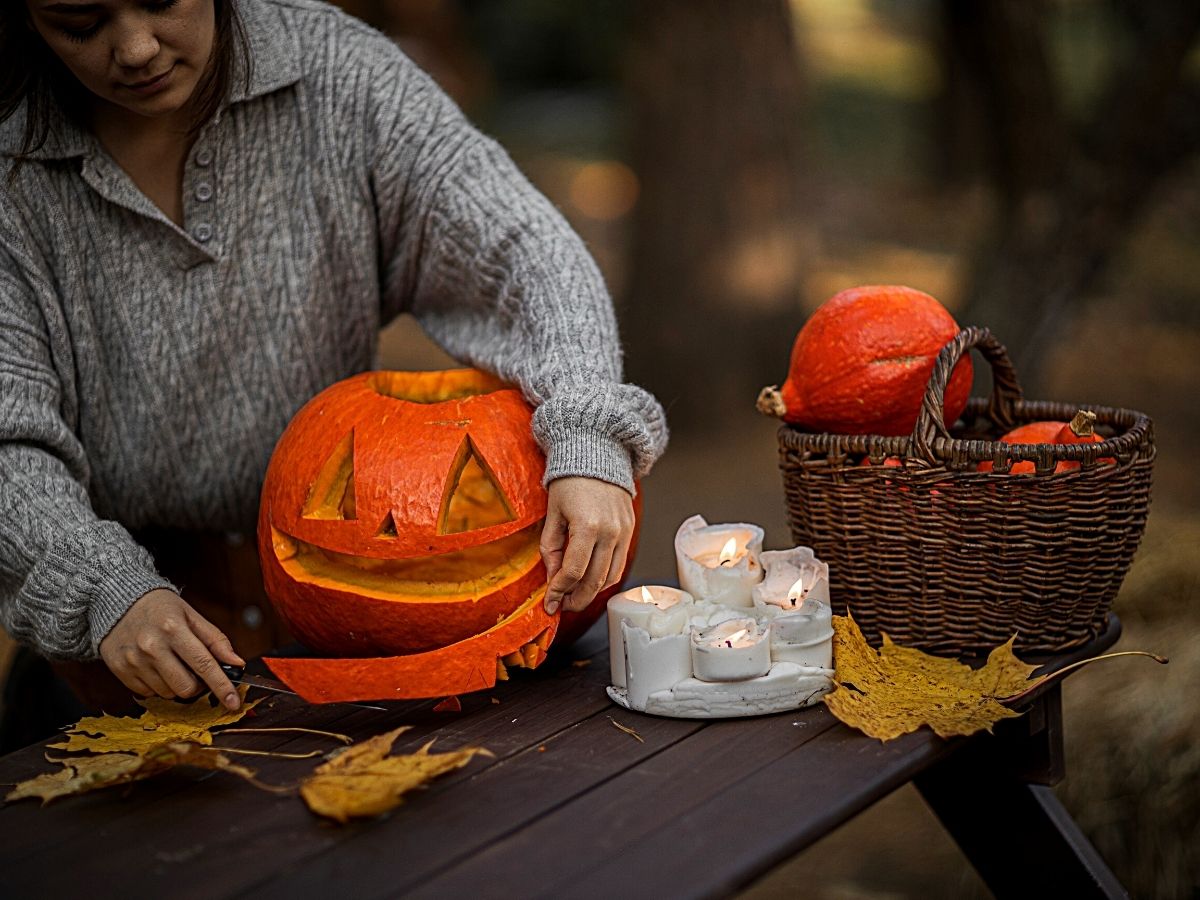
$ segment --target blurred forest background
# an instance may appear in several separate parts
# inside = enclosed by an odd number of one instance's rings
[[[868,283],[904,283],[936,295],[963,324],[988,325],[1010,349],[1028,397],[1140,409],[1154,417],[1159,452],[1149,528],[1116,606],[1126,629],[1120,647],[1154,650],[1172,658],[1166,669],[1124,659],[1082,671],[1065,684],[1068,778],[1058,789],[1063,801],[1134,896],[1200,898],[1200,694],[1200,487],[1191,453],[1200,439],[1200,8],[1196,0],[513,0],[339,0],[342,7],[393,36],[520,165],[581,233],[605,273],[620,315],[628,378],[654,391],[669,411],[672,447],[643,486],[645,514],[635,577],[655,581],[673,573],[672,535],[686,515],[762,524],[771,548],[789,546],[773,422],[753,409],[759,387],[783,380],[793,335],[815,307],[841,288]],[[904,788],[746,890],[742,900],[988,896],[985,887],[912,788]],[[436,368],[452,363],[405,317],[384,332],[380,362],[386,368]],[[977,365],[976,394],[989,388],[985,366]],[[0,640],[0,670],[13,646]]]
[[[903,283],[935,294],[962,323],[987,325],[1009,346],[1029,397],[1143,409],[1155,419],[1159,450],[1150,527],[1117,606],[1126,627],[1122,647],[1151,649],[1172,657],[1164,671],[1123,660],[1082,673],[1066,684],[1068,779],[1059,789],[1065,802],[1134,896],[1200,896],[1200,648],[1200,490],[1190,452],[1200,437],[1200,5],[1193,0],[1030,0],[1024,3],[900,0],[343,0],[346,9],[393,35],[516,160],[584,236],[606,275],[620,314],[629,378],[653,390],[667,406],[673,431],[671,450],[644,485],[646,515],[636,575],[650,580],[672,571],[671,535],[686,515],[764,524],[770,546],[788,546],[773,424],[753,411],[757,388],[783,379],[792,338],[810,311],[839,289],[861,283]],[[745,897],[987,896],[985,888],[911,788],[905,788],[750,888]],[[404,319],[385,333],[382,363],[397,368],[437,367],[447,360]]]

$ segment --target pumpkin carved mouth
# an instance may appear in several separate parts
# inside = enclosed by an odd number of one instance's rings
[[[452,597],[455,602],[477,602],[483,596],[521,579],[540,562],[539,539],[541,526],[539,522],[517,533],[490,543],[427,557],[396,559],[364,557],[335,552],[294,538],[277,529],[272,528],[272,547],[283,569],[295,582],[342,590],[353,590],[365,596],[405,603],[436,603]]]

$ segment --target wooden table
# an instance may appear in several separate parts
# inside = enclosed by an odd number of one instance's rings
[[[1036,698],[1028,716],[1002,723],[995,736],[945,742],[924,730],[883,745],[840,724],[821,706],[794,713],[710,723],[643,716],[617,707],[605,696],[608,668],[604,632],[595,629],[567,655],[481,695],[464,697],[461,713],[434,713],[432,701],[405,703],[382,713],[340,705],[311,707],[279,694],[263,702],[254,724],[329,729],[361,739],[407,723],[395,752],[413,751],[434,735],[442,750],[480,744],[495,753],[439,780],[384,819],[339,827],[312,816],[295,796],[266,794],[228,775],[177,773],[40,807],[29,800],[0,808],[0,894],[7,898],[140,897],[370,898],[402,895],[421,898],[691,898],[729,896],[906,782],[912,780],[997,895],[1125,896],[1120,886],[1045,785],[1062,776],[1061,693],[1052,687]],[[216,739],[218,745],[300,752],[332,745],[309,735],[239,735]],[[50,769],[37,745],[0,759],[0,782],[15,782]],[[243,758],[267,782],[288,783],[310,770],[314,761]],[[1055,666],[1102,652],[1120,636],[1115,616],[1105,634],[1086,648],[1053,661]],[[641,741],[614,727],[614,721],[637,730]]]

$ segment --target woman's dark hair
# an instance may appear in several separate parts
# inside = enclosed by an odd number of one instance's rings
[[[0,68],[0,124],[12,117],[27,100],[23,142],[16,158],[19,162],[43,145],[47,137],[53,108],[57,106],[82,125],[87,91],[49,48],[29,23],[27,10],[23,0],[0,0],[0,59],[5,61]],[[191,129],[193,134],[211,119],[226,96],[235,73],[249,83],[252,63],[246,35],[237,7],[237,0],[214,0],[215,30],[212,62],[195,89],[196,114]],[[238,53],[243,64],[239,67],[235,59]]]

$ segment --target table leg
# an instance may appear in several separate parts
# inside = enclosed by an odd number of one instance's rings
[[[1129,895],[1048,786],[1062,778],[1061,697],[1057,688],[1038,699],[1027,717],[1002,723],[1010,726],[968,742],[958,751],[917,777],[914,781],[921,794],[996,896],[1024,898],[1043,895],[1077,898],[1096,897],[1119,898]]]

